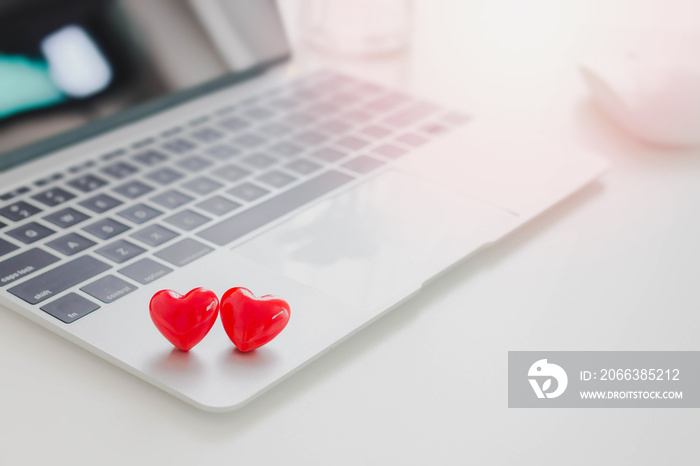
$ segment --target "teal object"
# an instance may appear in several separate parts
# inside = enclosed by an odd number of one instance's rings
[[[5,55],[0,52],[0,119],[29,110],[50,106],[66,100],[66,95],[55,85],[50,76],[48,65],[44,60],[34,60],[20,55]]]

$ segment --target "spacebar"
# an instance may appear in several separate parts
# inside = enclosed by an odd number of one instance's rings
[[[335,171],[329,171],[274,197],[198,233],[197,236],[222,246],[231,242],[282,216],[287,213],[310,202],[335,189],[353,180],[352,176]]]

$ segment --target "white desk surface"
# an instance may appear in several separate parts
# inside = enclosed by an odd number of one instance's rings
[[[115,465],[269,464],[332,465],[383,464],[698,464],[699,415],[697,409],[507,409],[507,350],[699,350],[700,338],[700,150],[651,149],[627,136],[591,105],[575,67],[585,56],[615,52],[644,28],[700,30],[699,8],[690,1],[637,2],[537,0],[417,1],[414,43],[410,55],[343,64],[402,84],[471,111],[480,118],[491,118],[505,145],[512,133],[545,133],[566,147],[585,147],[611,161],[610,171],[600,180],[549,211],[503,242],[450,272],[416,297],[243,409],[226,415],[200,412],[4,308],[0,310],[0,464]],[[294,3],[285,4],[286,14],[293,17]]]

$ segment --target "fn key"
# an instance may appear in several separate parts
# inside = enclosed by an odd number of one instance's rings
[[[99,308],[100,306],[74,293],[68,293],[68,294],[56,300],[41,307],[42,310],[66,323],[70,323],[82,317]]]

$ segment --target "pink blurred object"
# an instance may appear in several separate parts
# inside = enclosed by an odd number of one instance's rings
[[[694,50],[693,43],[700,45],[700,41],[686,37],[683,44],[687,50],[682,49],[672,41],[658,41],[666,47],[659,46],[656,54],[644,49],[618,58],[609,57],[605,59],[592,60],[579,68],[586,82],[597,105],[622,127],[642,141],[650,143],[671,146],[691,146],[700,145],[700,67],[697,63],[697,53],[685,53]]]
[[[303,40],[308,44],[325,52],[340,55],[365,57],[390,54],[402,51],[408,47],[411,35],[413,6],[412,0],[307,0],[301,3],[301,31]]]

